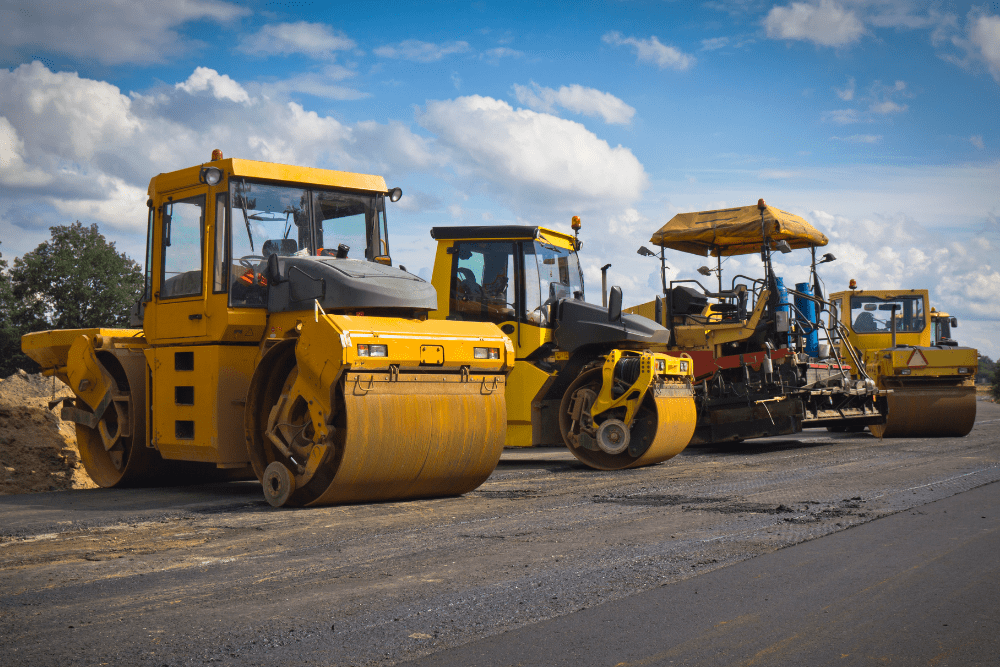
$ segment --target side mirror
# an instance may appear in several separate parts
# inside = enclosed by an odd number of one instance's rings
[[[664,317],[664,301],[661,296],[657,295],[655,299],[654,311],[654,315],[656,322],[662,326],[665,326]]]
[[[266,274],[267,280],[269,285],[281,283],[280,265],[279,267],[278,256],[275,254],[270,254],[267,261]]]
[[[611,288],[608,300],[608,322],[616,322],[621,320],[622,310],[622,290],[618,285]]]
[[[957,328],[958,323],[957,322],[957,318],[955,317],[951,317],[951,321],[950,319],[952,329],[953,328]]]

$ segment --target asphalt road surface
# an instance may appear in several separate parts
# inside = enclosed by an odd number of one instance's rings
[[[976,428],[965,438],[876,440],[867,434],[833,434],[822,431],[728,447],[693,447],[667,463],[637,470],[597,473],[558,449],[509,452],[484,486],[460,498],[329,508],[273,510],[263,501],[258,484],[240,483],[152,490],[94,490],[0,497],[0,664],[23,665],[385,665],[414,660],[419,664],[464,665],[552,664],[609,665],[995,664],[1000,651],[998,614],[990,607],[1000,592],[1000,511],[1000,406],[980,401]]]

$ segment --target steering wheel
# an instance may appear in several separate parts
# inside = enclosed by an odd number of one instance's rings
[[[505,293],[509,283],[507,275],[499,274],[491,282],[483,286],[483,289],[486,295],[492,298],[498,298]]]
[[[238,259],[239,263],[246,268],[251,269],[255,269],[254,265],[249,260],[258,260],[262,261],[266,258],[260,255],[247,255]]]

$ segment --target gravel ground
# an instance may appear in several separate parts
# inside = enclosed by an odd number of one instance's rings
[[[637,470],[600,472],[584,468],[562,450],[508,451],[489,481],[461,498],[298,510],[273,510],[263,502],[257,483],[234,483],[172,489],[70,491],[0,498],[0,650],[33,665],[135,664],[151,666],[193,664],[267,665],[284,664],[388,665],[681,580],[1000,480],[1000,405],[982,401],[974,432],[965,438],[877,440],[866,434],[832,434],[822,431],[728,447],[693,447],[667,463]]]

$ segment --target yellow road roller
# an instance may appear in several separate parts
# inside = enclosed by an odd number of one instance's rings
[[[652,321],[621,313],[622,292],[613,287],[607,308],[585,302],[583,279],[577,252],[581,244],[576,236],[536,226],[433,227],[431,234],[438,243],[431,283],[437,288],[437,308],[430,317],[449,322],[489,322],[498,325],[513,343],[516,359],[507,387],[507,447],[565,445],[584,465],[603,470],[631,468],[663,462],[681,452],[691,440],[696,420],[691,384],[692,361],[649,351],[652,344],[667,342],[668,330]],[[579,218],[572,225],[579,230]]]
[[[833,293],[831,297],[847,336],[840,346],[852,345],[867,375],[875,380],[879,388],[892,391],[876,400],[885,417],[884,423],[869,424],[868,428],[876,437],[942,437],[967,435],[974,425],[976,410],[974,378],[978,367],[977,349],[959,346],[950,336],[951,326],[957,326],[957,319],[928,308],[928,290],[853,290]],[[852,364],[852,374],[859,376],[856,364]]]
[[[510,342],[493,323],[429,321],[428,313],[438,305],[433,286],[391,263],[385,208],[403,193],[387,187],[383,177],[222,157],[217,151],[210,162],[153,177],[149,186],[145,288],[132,314],[134,328],[48,331],[25,335],[21,348],[49,373],[67,382],[76,395],[64,400],[61,416],[76,423],[81,458],[92,480],[104,487],[182,482],[214,475],[257,476],[271,505],[320,505],[462,494],[475,488],[491,474],[502,452],[506,421],[505,390],[515,353]]]

